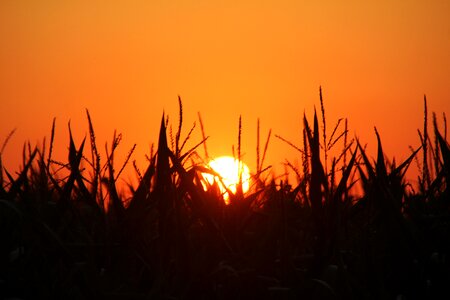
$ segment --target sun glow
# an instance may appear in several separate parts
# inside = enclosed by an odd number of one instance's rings
[[[207,173],[203,173],[203,176],[207,182],[211,185],[215,182],[217,182],[226,202],[228,203],[229,196],[227,190],[227,189],[235,195],[241,176],[242,184],[242,189],[244,193],[249,190],[250,182],[250,171],[247,165],[240,161],[229,156],[223,156],[212,160],[208,163],[208,167],[220,175],[216,176]]]

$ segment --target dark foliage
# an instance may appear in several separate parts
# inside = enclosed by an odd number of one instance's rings
[[[323,100],[321,91],[322,131],[315,113],[312,126],[304,116],[303,146],[299,147],[281,138],[300,152],[302,171],[287,162],[300,180],[293,186],[288,181],[267,177],[263,164],[270,136],[270,131],[260,160],[258,119],[257,171],[252,175],[252,189],[244,194],[241,188],[231,195],[227,206],[219,188],[220,180],[212,185],[203,179],[202,173],[215,173],[195,159],[196,148],[203,145],[206,151],[204,128],[202,123],[203,140],[190,150],[182,151],[190,134],[182,141],[182,108],[180,99],[180,121],[171,150],[167,137],[167,120],[162,118],[157,152],[149,156],[149,165],[129,199],[122,197],[116,186],[121,171],[115,172],[115,153],[122,136],[114,134],[112,144],[106,148],[106,159],[102,166],[95,140],[94,128],[88,113],[90,159],[84,156],[85,139],[77,146],[70,133],[68,163],[59,163],[51,160],[55,127],[53,123],[49,152],[26,145],[24,149],[24,163],[20,172],[13,176],[2,168],[0,176],[0,298],[39,299],[392,299],[399,297],[414,299],[448,298],[450,277],[450,200],[449,196],[450,148],[434,120],[434,147],[425,124],[421,139],[422,145],[398,166],[386,160],[379,133],[375,130],[378,141],[378,155],[372,162],[358,139],[348,141],[347,122],[339,121],[327,141]],[[411,162],[424,154],[418,191],[412,190],[403,178]],[[332,157],[330,150],[339,144],[344,148],[337,157]],[[239,125],[238,157],[240,153],[241,124]],[[125,160],[125,166],[133,152],[134,146]],[[353,193],[354,187],[360,187],[361,193]]]

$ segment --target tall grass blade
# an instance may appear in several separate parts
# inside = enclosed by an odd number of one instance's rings
[[[428,165],[428,115],[427,102],[426,95],[424,95],[424,118],[423,137],[423,141],[422,145],[423,151],[423,161],[422,165],[423,169],[422,172],[423,184],[426,184],[427,188],[430,184],[430,179]]]
[[[302,159],[303,173],[305,178],[308,178],[310,174],[309,161],[309,155],[307,137],[307,131],[305,127],[302,132],[303,142],[303,144]]]
[[[156,172],[156,156],[153,156],[137,188],[130,201],[129,205],[127,209],[127,215],[131,221],[132,219],[138,223],[143,214],[147,211],[150,205],[150,197],[151,183],[154,176]]]
[[[173,199],[170,191],[171,187],[171,174],[169,160],[169,153],[170,151],[168,147],[166,132],[166,127],[164,123],[164,119],[165,117],[163,112],[159,136],[157,155],[156,173],[155,184],[155,192],[157,196],[160,215],[160,219],[167,220],[170,212],[173,208]],[[165,232],[165,226],[161,226],[161,236],[164,236]]]
[[[31,167],[35,157],[38,152],[37,148],[35,148],[29,157],[27,162],[25,164],[23,169],[16,180],[14,180],[10,174],[5,170],[5,172],[7,175],[11,184],[11,186],[9,190],[8,191],[7,198],[11,200],[19,193],[20,189],[24,184],[28,184],[27,175],[28,171]]]
[[[401,164],[397,167],[391,172],[391,177],[392,175],[396,176],[400,176],[402,178],[404,177],[413,159],[415,159],[418,152],[421,150],[422,146],[421,145],[418,149],[414,150],[412,154]]]
[[[176,157],[179,157],[181,149],[180,149],[179,145],[181,133],[183,118],[183,110],[181,98],[182,97],[178,96],[179,110],[179,120],[178,129],[176,134],[175,151],[176,151],[175,153]]]
[[[89,112],[86,108],[86,113],[88,121],[89,129],[89,133],[91,149],[91,154],[93,173],[92,177],[93,177],[91,192],[93,199],[97,199],[98,186],[101,179],[101,164],[100,160],[101,160],[96,143],[96,137],[92,120]],[[100,196],[99,201],[99,207],[103,208],[102,198]]]
[[[361,145],[358,138],[357,140],[356,138],[358,149],[359,147],[360,151],[361,154],[368,173],[368,177],[370,178],[374,178],[375,176],[375,172],[373,167],[365,152],[365,150]],[[361,175],[364,175],[363,171],[362,173],[361,171]]]
[[[118,175],[115,175],[114,181],[117,181],[123,171],[128,164],[130,160],[130,159],[134,152],[136,148],[137,144],[134,144],[128,153],[125,159],[124,163],[123,163],[121,168],[117,174]]]
[[[344,168],[343,174],[338,185],[334,194],[334,202],[338,202],[344,196],[346,191],[348,190],[347,185],[351,173],[355,164],[357,155],[357,148],[356,148],[354,153],[353,153],[349,163],[345,169]]]
[[[272,130],[270,128],[268,134],[268,135],[266,140],[261,161],[260,164],[260,168],[262,168],[263,167],[266,156],[268,149],[269,144],[271,136],[271,134]]]
[[[6,137],[4,141],[0,150],[0,156],[4,151],[4,150],[6,147],[9,141],[12,137],[16,131],[16,128],[9,132],[9,133]]]
[[[260,121],[258,117],[257,122],[257,131],[256,151],[256,172],[259,176],[260,168]]]
[[[118,138],[116,136],[116,132],[114,132],[110,155],[108,152],[107,145],[105,148],[107,158],[108,176],[105,180],[106,180],[108,187],[109,197],[110,201],[108,207],[109,207],[108,214],[111,220],[114,216],[119,224],[123,221],[125,214],[125,210],[124,205],[119,196],[117,191],[116,184],[116,180],[114,168],[114,154],[119,142]]]
[[[450,186],[450,148],[448,144],[444,139],[440,133],[436,125],[435,128],[435,134],[438,140],[443,160],[444,164],[443,169],[445,173],[446,185],[446,189],[448,190]]]
[[[337,122],[329,139],[327,144],[326,145],[326,149],[331,149],[336,142],[342,137],[340,136],[338,136],[334,141],[334,137],[337,131],[337,130],[343,119],[341,117]],[[341,133],[342,136],[345,132],[345,129],[343,133]]]
[[[322,89],[320,85],[319,92],[319,96],[321,108],[322,121],[323,129],[322,127],[323,142],[324,156],[325,174],[328,174],[328,169],[327,171],[328,165],[328,154],[327,150],[328,150],[327,146],[326,129],[326,122],[324,104],[322,94]]]
[[[179,155],[181,155],[181,153],[183,150],[186,144],[189,140],[191,136],[191,135],[196,127],[196,123],[194,122],[192,126],[185,139],[184,139],[182,144],[179,150]]]
[[[274,136],[287,144],[299,152],[303,154],[304,153],[304,149],[302,149],[291,142],[282,137],[278,135],[276,135]]]
[[[203,141],[204,140],[206,140],[206,136],[203,122],[201,116],[200,112],[198,112],[198,116],[200,124],[202,136]],[[209,156],[206,143],[203,144],[204,148],[205,158],[208,162],[209,160]]]
[[[70,202],[70,196],[74,187],[75,183],[79,177],[79,169],[83,153],[85,138],[80,146],[79,150],[77,152],[73,138],[71,129],[69,121],[69,152],[68,157],[70,169],[70,174],[68,179],[64,186],[60,199],[59,203],[64,207],[68,206]]]
[[[386,165],[384,157],[384,153],[382,148],[381,139],[376,127],[374,128],[377,139],[378,149],[377,154],[377,158],[376,167],[375,165],[377,175],[381,178],[387,182],[387,176],[388,178]]]
[[[447,140],[447,121],[445,112],[443,112],[444,128],[444,140]]]
[[[55,133],[56,122],[56,118],[53,118],[51,132],[50,138],[49,151],[47,161],[47,172],[50,173],[50,164],[52,160],[52,156],[54,143]]]

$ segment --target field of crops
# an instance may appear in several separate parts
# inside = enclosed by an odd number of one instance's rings
[[[121,136],[115,136],[104,156],[100,156],[92,120],[87,112],[90,136],[86,141],[76,142],[70,137],[68,160],[64,162],[53,161],[52,156],[55,122],[47,147],[35,148],[29,145],[23,149],[23,165],[18,173],[11,174],[0,165],[0,299],[41,299],[419,299],[450,298],[450,148],[447,139],[445,115],[440,131],[435,114],[430,123],[425,101],[424,127],[418,132],[422,143],[403,163],[390,162],[383,152],[381,138],[377,131],[378,155],[373,159],[367,155],[363,142],[349,136],[346,120],[338,121],[332,131],[327,131],[322,98],[321,111],[310,120],[303,116],[303,146],[297,146],[282,137],[278,137],[296,149],[302,162],[301,168],[287,164],[298,180],[295,184],[272,176],[264,161],[270,136],[260,144],[258,129],[257,168],[252,175],[250,191],[244,193],[239,187],[226,204],[217,183],[208,184],[201,175],[210,172],[199,155],[206,146],[206,136],[191,149],[185,149],[191,133],[182,134],[182,105],[176,132],[173,136],[163,115],[157,149],[148,156],[148,168],[140,172],[136,166],[140,185],[131,188],[131,197],[121,196],[117,181],[124,167],[117,164],[115,155]],[[405,172],[411,164],[420,168],[419,184],[413,187],[405,180]],[[238,159],[240,155],[240,141],[234,154]],[[131,150],[124,163],[132,162]]]

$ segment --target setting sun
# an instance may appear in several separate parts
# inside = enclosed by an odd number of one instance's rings
[[[208,164],[209,167],[220,175],[220,180],[217,180],[217,176],[205,173],[203,175],[206,180],[209,184],[213,184],[214,181],[218,182],[222,193],[224,194],[224,198],[227,200],[229,197],[226,187],[233,193],[235,193],[241,176],[242,180],[242,189],[244,193],[249,190],[250,172],[248,166],[244,163],[232,157],[228,156],[224,156],[211,160]]]

